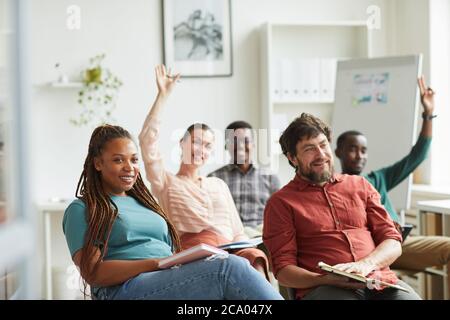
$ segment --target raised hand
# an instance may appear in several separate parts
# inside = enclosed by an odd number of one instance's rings
[[[434,92],[431,88],[426,86],[423,74],[422,76],[418,78],[418,83],[420,90],[421,102],[423,106],[424,110],[425,115],[432,115],[434,110]]]
[[[175,84],[179,79],[180,78],[180,74],[172,75],[170,73],[170,69],[167,73],[165,66],[161,64],[155,67],[156,82],[157,84],[158,90],[160,95],[165,96],[169,95]]]

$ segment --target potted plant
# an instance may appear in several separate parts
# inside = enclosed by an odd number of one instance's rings
[[[71,119],[71,123],[77,126],[81,126],[90,124],[97,125],[115,122],[112,113],[116,106],[116,102],[119,90],[122,85],[122,83],[109,69],[101,66],[106,54],[102,54],[94,57],[89,60],[89,67],[83,70],[81,76],[83,85],[78,94],[78,104],[83,108],[77,119]]]

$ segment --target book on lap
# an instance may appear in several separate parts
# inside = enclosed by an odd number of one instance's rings
[[[318,266],[320,269],[333,274],[346,277],[354,280],[368,284],[369,283],[379,283],[380,285],[404,291],[409,293],[409,290],[399,285],[394,284],[387,282],[375,279],[365,277],[365,276],[359,274],[351,273],[344,271],[338,269],[323,262],[318,262]]]
[[[164,258],[159,261],[158,267],[161,269],[166,269],[176,265],[186,264],[197,260],[217,254],[228,255],[228,252],[218,248],[203,243],[190,248],[177,253],[171,256]]]
[[[217,247],[224,250],[235,250],[249,248],[254,248],[256,247],[263,242],[262,237],[257,237],[248,240],[230,243],[219,246]]]

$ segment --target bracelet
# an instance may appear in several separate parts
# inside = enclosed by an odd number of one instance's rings
[[[422,118],[425,120],[431,120],[436,117],[438,116],[436,115],[427,115],[424,113],[422,113]]]

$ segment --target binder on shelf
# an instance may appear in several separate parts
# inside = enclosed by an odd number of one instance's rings
[[[302,68],[303,64],[303,59],[295,59],[293,63],[293,90],[292,99],[290,99],[294,102],[298,102],[302,100],[304,95],[303,91],[305,84],[306,78]]]
[[[295,74],[296,92],[295,101],[301,102],[305,99],[308,93],[308,86],[307,81],[308,83],[308,76],[305,72],[306,67],[307,63],[305,59],[297,59],[295,62]]]
[[[302,79],[303,79],[302,87],[303,91],[303,95],[302,100],[306,102],[316,102],[319,100],[320,72],[320,59],[303,59],[302,65],[302,69],[301,71],[303,75]]]
[[[282,61],[279,59],[275,61],[274,62],[272,66],[272,84],[273,90],[272,94],[274,102],[275,101],[281,101],[283,96],[282,93]]]
[[[330,103],[334,101],[335,77],[336,79],[337,58],[332,58],[320,59],[316,58],[296,59],[289,59],[279,59],[273,62],[272,71],[273,102],[295,103],[316,102]]]
[[[334,102],[334,96],[336,76],[337,59],[331,58],[326,59],[320,59],[320,83],[319,88],[320,86],[319,100],[322,102]]]
[[[295,73],[294,64],[293,60],[289,59],[282,59],[281,62],[282,87],[282,97],[281,102],[288,102],[295,101],[295,92],[294,94],[295,86]]]

